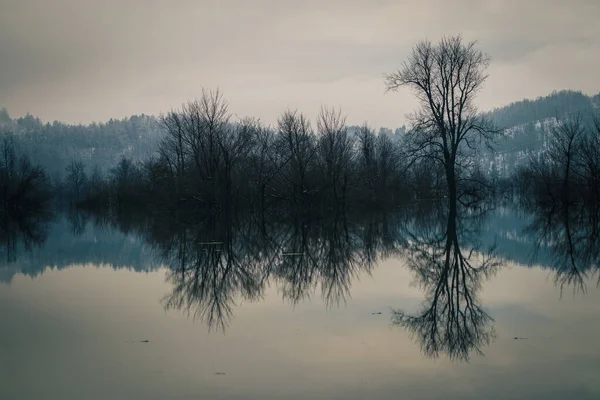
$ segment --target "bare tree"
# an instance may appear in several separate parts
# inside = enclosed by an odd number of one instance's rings
[[[168,135],[160,145],[161,158],[168,166],[171,175],[177,178],[176,190],[180,193],[194,190],[191,197],[219,210],[223,206],[222,202],[228,200],[231,189],[232,170],[251,142],[254,122],[244,120],[236,126],[230,122],[231,116],[228,109],[228,104],[218,89],[213,91],[203,90],[200,98],[183,105],[181,109],[170,113],[161,119]]]
[[[285,154],[277,148],[278,140],[276,133],[273,129],[260,125],[257,120],[254,131],[254,145],[249,155],[248,166],[248,170],[252,172],[251,180],[256,186],[257,191],[256,196],[260,206],[261,218],[262,225],[264,230],[265,216],[266,209],[269,204],[269,198],[277,198],[277,191],[274,184],[280,175],[282,170],[290,160],[290,156]]]
[[[474,150],[476,145],[482,142],[490,143],[499,132],[479,113],[474,100],[487,78],[486,70],[490,61],[488,56],[476,48],[476,42],[464,43],[460,36],[442,38],[438,45],[426,40],[419,43],[414,47],[411,54],[398,71],[385,75],[385,83],[388,91],[396,91],[405,86],[411,87],[417,96],[420,106],[418,110],[409,116],[413,125],[410,134],[412,140],[408,155],[414,160],[421,158],[429,158],[440,162],[445,169],[450,201],[456,203],[457,195],[457,168],[461,165],[459,160],[464,151]]]
[[[314,162],[315,154],[317,149],[314,143],[314,136],[308,119],[302,114],[295,111],[285,111],[278,120],[278,127],[280,138],[283,142],[282,149],[291,160],[288,164],[289,170],[287,176],[292,187],[292,196],[295,201],[305,198],[309,191],[308,187],[310,167]]]
[[[87,176],[85,172],[85,168],[84,164],[80,161],[72,161],[66,168],[67,175],[66,178],[67,184],[72,196],[71,200],[75,203],[82,200],[83,192],[87,183]]]
[[[577,173],[576,168],[578,162],[577,157],[581,148],[583,138],[585,134],[585,127],[581,115],[571,115],[558,122],[558,124],[551,129],[551,138],[548,153],[548,155],[554,167],[558,169],[562,179],[562,192],[563,196],[567,196],[572,178],[574,173]]]
[[[202,95],[200,99],[192,102],[182,108],[183,126],[188,147],[191,151],[193,159],[198,171],[203,179],[214,180],[215,176],[219,167],[220,161],[219,142],[221,137],[225,132],[228,127],[230,119],[227,102],[218,89],[214,91],[209,91],[203,90]]]
[[[590,192],[588,202],[594,204],[600,204],[600,118],[596,118],[589,134],[584,138],[582,147],[582,169],[586,179]]]
[[[358,149],[358,164],[361,178],[368,187],[370,200],[374,202],[376,197],[375,184],[377,175],[376,154],[376,136],[372,128],[371,128],[365,123],[359,130],[357,133]]]
[[[376,142],[376,176],[377,182],[376,191],[378,199],[382,199],[390,195],[391,191],[388,190],[391,183],[392,177],[396,175],[400,159],[396,150],[397,148],[387,133],[380,133]]]
[[[327,187],[328,187],[333,201],[336,202],[345,200],[347,187],[350,173],[352,157],[352,148],[353,144],[346,127],[345,120],[340,111],[332,108],[322,107],[317,118],[317,128],[319,135],[319,159],[322,173],[324,174]]]
[[[175,111],[171,111],[165,116],[161,116],[161,122],[166,132],[166,136],[162,141],[159,147],[159,152],[163,161],[167,165],[172,176],[177,178],[176,183],[180,183],[183,178],[187,162],[188,152],[185,146],[187,142],[184,137],[183,120],[181,113]]]

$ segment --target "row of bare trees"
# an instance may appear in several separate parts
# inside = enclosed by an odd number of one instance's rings
[[[314,205],[328,209],[360,204],[394,204],[419,196],[432,196],[412,189],[411,182],[434,181],[431,170],[424,171],[430,175],[425,179],[408,175],[403,153],[401,139],[386,133],[377,134],[366,124],[358,129],[349,129],[340,110],[322,107],[313,125],[307,116],[297,111],[288,110],[281,114],[275,127],[266,127],[256,119],[244,118],[234,122],[227,103],[220,91],[203,91],[202,97],[162,116],[162,122],[166,135],[159,147],[158,156],[136,166],[139,173],[131,177],[137,181],[133,186],[143,182],[144,203],[157,202],[173,209],[189,207],[210,212],[218,212],[231,207],[241,208],[246,207],[266,209],[275,204]],[[116,179],[114,172],[111,181]]]
[[[117,211],[123,207],[144,201],[147,189],[147,172],[143,166],[127,158],[123,158],[105,174],[97,165],[92,171],[86,171],[85,165],[80,161],[71,161],[65,169],[65,179],[58,177],[52,181],[52,192],[55,204],[60,208],[68,208],[72,211],[80,207],[110,210]]]

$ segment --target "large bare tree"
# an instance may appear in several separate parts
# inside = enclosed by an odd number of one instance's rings
[[[388,91],[396,91],[405,86],[414,90],[419,102],[419,108],[410,115],[411,124],[409,154],[412,160],[433,159],[441,163],[445,169],[450,201],[456,205],[456,200],[460,200],[460,193],[457,197],[457,185],[460,175],[457,170],[465,165],[465,154],[473,152],[478,144],[484,142],[489,143],[499,131],[492,128],[491,124],[479,113],[474,100],[487,78],[486,70],[490,61],[489,57],[478,49],[475,42],[464,43],[461,36],[442,37],[438,45],[426,40],[415,45],[409,57],[398,71],[385,75],[385,83]]]

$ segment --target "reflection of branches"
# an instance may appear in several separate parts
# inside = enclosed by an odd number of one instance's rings
[[[597,207],[583,204],[579,205],[568,202],[562,202],[547,204],[540,202],[528,202],[525,207],[535,216],[532,222],[524,232],[536,238],[536,253],[544,246],[551,250],[555,273],[554,282],[560,287],[561,293],[564,287],[572,286],[574,292],[586,292],[586,280],[599,271],[600,267],[600,222]]]
[[[19,216],[19,218],[5,218],[0,225],[0,244],[4,249],[6,261],[10,263],[16,261],[20,246],[26,251],[30,251],[35,246],[39,246],[45,242],[48,234],[48,223],[52,217],[48,214],[31,217],[29,216]]]
[[[446,352],[451,359],[468,360],[471,350],[481,354],[483,346],[488,344],[493,337],[492,319],[478,303],[477,294],[481,287],[482,281],[496,271],[501,264],[491,256],[478,253],[472,248],[466,256],[460,245],[455,213],[449,213],[448,221],[445,229],[436,229],[430,224],[414,224],[425,229],[409,234],[409,243],[407,253],[410,268],[416,273],[418,281],[427,294],[427,299],[417,314],[410,314],[402,310],[393,312],[392,323],[405,328],[420,341],[423,352],[429,357],[437,357],[440,352]],[[479,266],[472,265],[474,260],[478,260]]]
[[[164,247],[165,255],[171,259],[171,268],[167,278],[173,285],[173,292],[162,300],[166,309],[184,309],[206,323],[209,327],[224,330],[232,314],[232,310],[237,296],[250,300],[258,298],[262,291],[260,271],[250,258],[245,248],[236,246],[231,222],[222,220],[217,224],[211,224],[214,229],[206,231],[194,231],[184,227],[174,242]]]
[[[81,210],[74,208],[69,208],[67,215],[67,218],[69,222],[73,235],[77,236],[81,236],[84,232],[88,222],[89,215]]]
[[[361,244],[360,233],[356,225],[349,225],[344,214],[336,213],[329,218],[317,221],[305,218],[299,218],[280,235],[282,253],[278,263],[273,267],[275,275],[281,279],[283,297],[295,304],[311,294],[316,285],[320,282],[322,296],[327,304],[331,305],[343,302],[349,297],[351,282],[362,270],[369,271],[372,267],[376,257],[370,255],[366,258],[361,256]],[[367,246],[373,245],[370,241]]]
[[[234,295],[239,292],[245,298],[251,299],[257,297],[261,290],[256,276],[249,270],[239,263],[235,254],[229,253],[218,245],[207,245],[196,253],[194,259],[181,270],[171,270],[167,278],[173,285],[173,292],[163,300],[166,309],[185,309],[189,313],[193,310],[194,318],[198,318],[205,322],[210,327],[214,326],[218,329],[224,329],[232,315],[232,308],[235,304]]]
[[[313,254],[310,243],[309,227],[301,220],[293,224],[288,231],[288,232],[282,235],[281,256],[276,265],[273,267],[275,275],[282,279],[282,296],[295,304],[311,293],[316,274],[318,271],[319,265]]]
[[[350,233],[346,222],[337,215],[328,223],[327,230],[323,235],[323,239],[318,254],[322,257],[323,261],[321,273],[322,278],[321,282],[322,294],[327,303],[339,305],[340,302],[345,302],[350,294],[351,281],[356,277],[361,269],[370,270],[373,265],[365,264],[360,264],[357,250],[358,244],[354,233]]]
[[[41,208],[38,210],[25,210],[19,214],[7,215],[0,219],[0,244],[3,248],[5,255],[6,262],[10,263],[16,261],[19,250],[21,248],[26,251],[30,251],[35,246],[39,246],[45,242],[48,234],[49,223],[52,218],[52,214],[47,209]]]
[[[182,310],[206,323],[210,329],[224,330],[231,318],[236,304],[241,300],[254,300],[261,297],[268,280],[274,278],[284,299],[294,305],[311,295],[320,287],[322,297],[327,306],[338,305],[349,297],[352,282],[364,271],[369,272],[380,259],[399,253],[404,244],[401,225],[404,221],[400,216],[349,214],[341,208],[333,207],[336,211],[323,216],[301,205],[251,213],[220,212],[216,214],[176,215],[160,214],[146,217],[136,222],[136,215],[128,215],[124,221],[120,216],[114,223],[121,229],[135,230],[157,249],[169,270],[167,278],[174,288],[163,300],[164,308]]]

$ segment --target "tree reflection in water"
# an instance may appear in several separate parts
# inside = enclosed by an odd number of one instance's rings
[[[254,214],[220,212],[202,216],[155,215],[135,222],[130,217],[125,224],[128,230],[134,229],[159,251],[161,259],[168,268],[168,280],[174,289],[163,300],[164,308],[182,310],[206,323],[209,329],[225,330],[233,316],[234,307],[241,301],[251,302],[261,299],[269,282],[275,283],[283,299],[294,305],[311,296],[319,289],[324,302],[329,306],[338,305],[349,299],[352,282],[364,274],[369,274],[377,263],[389,257],[405,256],[427,296],[421,311],[414,315],[401,311],[394,312],[392,322],[409,330],[421,343],[425,354],[432,357],[444,351],[452,358],[466,359],[472,350],[479,352],[493,337],[492,320],[479,303],[477,294],[484,279],[497,270],[499,264],[495,258],[478,250],[475,241],[483,215],[477,215],[471,210],[460,215],[449,213],[436,205],[425,207],[419,205],[392,212],[349,212],[337,207],[322,213],[299,205]]]
[[[20,250],[27,251],[31,250],[34,246],[41,246],[46,240],[48,233],[51,217],[50,213],[45,211],[42,213],[37,213],[29,215],[14,215],[6,218],[2,218],[0,224],[0,244],[3,248],[0,252],[4,254],[3,260],[7,263],[12,263],[16,261]]]
[[[368,274],[379,260],[400,253],[406,245],[402,231],[403,218],[399,215],[363,214],[349,214],[341,210],[320,214],[298,205],[273,212],[267,220],[263,215],[220,212],[202,218],[163,216],[140,220],[137,224],[138,233],[159,251],[160,257],[168,268],[168,280],[173,286],[172,292],[162,300],[165,308],[183,310],[207,324],[209,329],[224,330],[233,316],[233,308],[241,301],[254,301],[261,299],[269,281],[276,284],[281,296],[293,305],[312,295],[319,288],[323,299],[328,306],[337,305],[348,300],[352,282],[362,274]],[[133,224],[128,221],[128,230]]]
[[[492,247],[486,248],[479,242],[486,210],[482,208],[462,208],[451,210],[437,204],[426,206],[422,203],[393,213],[348,211],[335,207],[324,212],[297,205],[255,213],[229,212],[222,211],[204,215],[147,215],[113,219],[110,223],[128,231],[135,231],[159,252],[160,258],[168,268],[168,279],[173,289],[162,301],[166,309],[182,310],[207,324],[210,329],[225,330],[232,318],[236,304],[260,300],[269,284],[275,284],[283,299],[295,305],[319,291],[327,306],[339,305],[350,297],[352,283],[362,275],[369,274],[380,260],[400,256],[406,260],[426,298],[417,311],[395,310],[392,316],[392,325],[404,328],[420,343],[424,354],[430,358],[445,354],[452,360],[468,360],[473,353],[480,355],[494,337],[493,320],[480,303],[479,293],[485,280],[502,266]],[[552,243],[557,283],[581,288],[585,277],[598,270],[598,214],[572,206],[567,210],[558,208],[530,210],[535,218],[527,233],[535,236],[538,243]]]
[[[263,287],[261,259],[253,256],[252,244],[240,238],[244,236],[242,231],[234,228],[230,218],[221,215],[221,218],[210,218],[199,226],[181,225],[175,226],[174,235],[166,242],[160,242],[159,245],[170,268],[167,279],[173,284],[173,292],[164,298],[163,302],[166,309],[183,309],[205,322],[211,328],[224,329],[232,315],[236,297],[250,301],[260,298]]]
[[[403,310],[394,311],[391,324],[405,328],[420,342],[423,353],[430,357],[436,357],[445,352],[452,360],[468,360],[472,351],[482,354],[482,348],[494,338],[493,320],[479,303],[478,294],[484,280],[497,271],[501,264],[493,255],[493,248],[480,251],[475,239],[478,231],[477,226],[482,216],[466,212],[459,217],[456,210],[450,210],[445,219],[434,217],[415,222],[407,227],[408,245],[405,250],[408,266],[415,273],[417,282],[426,294],[426,299],[417,313],[410,313]]]
[[[552,256],[554,282],[560,287],[561,293],[567,287],[572,287],[573,293],[580,292],[585,293],[587,289],[586,281],[593,279],[597,275],[597,285],[600,285],[600,208],[592,204],[574,203],[567,201],[559,201],[552,203],[548,203],[537,201],[524,202],[524,209],[533,215],[533,220],[526,229],[525,233],[532,237],[536,245],[534,255],[543,248],[547,248]]]

